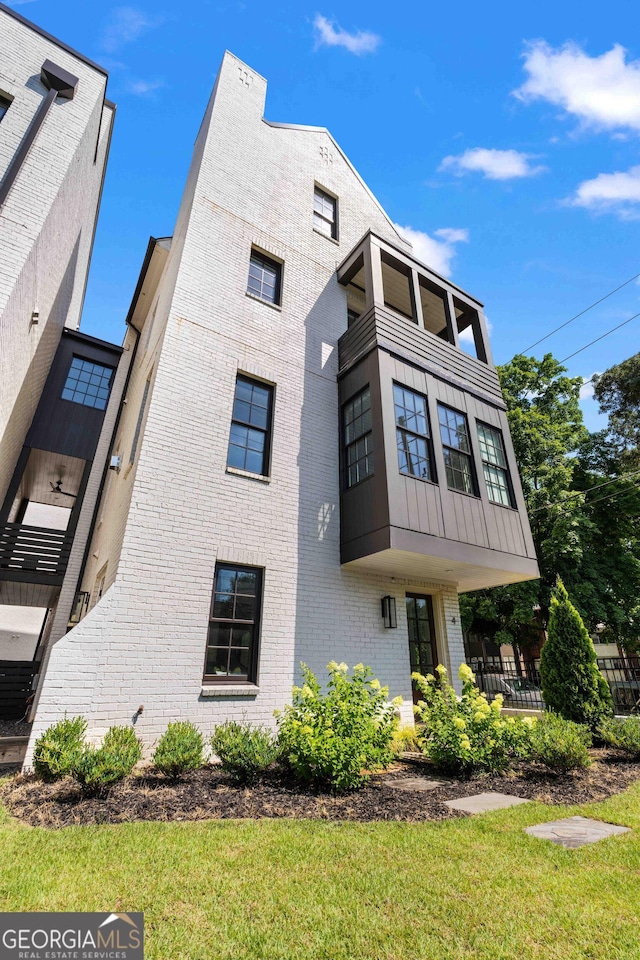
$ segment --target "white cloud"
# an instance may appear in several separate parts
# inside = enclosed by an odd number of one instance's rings
[[[451,271],[451,264],[457,252],[455,245],[461,242],[469,242],[469,230],[456,228],[444,228],[434,231],[433,236],[408,226],[402,226],[395,224],[396,229],[412,244],[415,257],[436,272],[448,276]]]
[[[5,0],[6,5],[12,8],[29,3],[36,1],[34,0]]]
[[[569,205],[586,208],[598,212],[614,212],[623,219],[640,219],[640,164],[624,172],[602,173],[592,179],[583,181],[577,188],[575,194],[565,202]]]
[[[595,376],[599,375],[599,371],[595,371],[589,378],[583,378],[583,384],[580,388],[579,396],[582,400],[594,398],[594,389],[592,381]]]
[[[477,147],[468,150],[457,156],[451,155],[444,158],[439,167],[439,171],[450,170],[457,175],[462,175],[468,172],[480,172],[484,174],[485,178],[493,180],[506,180],[533,176],[541,172],[546,168],[542,166],[532,166],[530,161],[535,158],[531,154],[522,153],[512,149],[504,150]]]
[[[528,76],[524,84],[513,93],[524,102],[542,99],[563,108],[567,113],[580,119],[585,125],[608,130],[631,129],[640,132],[640,61],[626,61],[626,50],[617,43],[608,52],[596,57],[590,57],[573,41],[556,50],[542,40],[528,44],[524,56],[524,68]]]
[[[358,55],[375,52],[381,42],[381,38],[374,33],[366,31],[348,32],[318,13],[313,24],[316,36],[316,48],[326,45],[343,47],[352,53]]]
[[[138,96],[147,96],[165,85],[163,80],[158,80],[148,81],[139,79],[140,80],[130,80],[127,85],[128,92]]]
[[[126,44],[137,40],[141,35],[157,25],[159,21],[150,18],[138,8],[130,7],[119,7],[112,10],[111,21],[105,30],[101,44],[104,50],[113,53]]]

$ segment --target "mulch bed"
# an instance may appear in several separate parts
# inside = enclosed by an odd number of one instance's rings
[[[444,806],[443,801],[488,791],[495,791],[552,804],[572,804],[602,800],[625,789],[633,781],[640,779],[640,765],[611,750],[593,750],[591,768],[559,774],[532,763],[519,764],[507,774],[500,776],[485,775],[446,783],[430,792],[394,789],[387,781],[423,775],[435,779],[439,777],[427,763],[401,761],[383,774],[374,775],[361,790],[341,796],[304,790],[278,770],[269,771],[252,787],[237,787],[220,768],[210,767],[188,774],[173,783],[152,770],[145,770],[114,786],[105,798],[82,800],[78,785],[69,780],[53,784],[44,784],[32,777],[16,777],[0,785],[0,798],[12,814],[30,825],[48,827],[145,821],[189,821],[237,818],[283,818],[340,821],[437,821],[465,815]]]

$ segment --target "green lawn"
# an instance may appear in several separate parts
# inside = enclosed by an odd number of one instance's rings
[[[481,817],[430,824],[363,824],[278,821],[147,824],[69,828],[52,832],[20,825],[0,811],[0,911],[53,910],[145,911],[148,958],[164,960],[361,960],[498,960],[587,960],[637,960],[640,956],[640,783],[626,792],[604,803],[564,809],[533,803]],[[574,814],[592,815],[635,828],[633,832],[573,852],[523,834],[523,826]]]

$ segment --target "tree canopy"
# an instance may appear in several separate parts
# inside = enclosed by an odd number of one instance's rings
[[[541,580],[462,595],[461,606],[464,627],[525,648],[538,636],[532,609],[540,607],[543,621],[547,621],[552,587],[559,575],[590,631],[604,627],[609,637],[633,649],[640,631],[640,487],[628,476],[628,458],[624,455],[632,446],[629,440],[623,450],[619,436],[610,430],[590,434],[584,425],[579,400],[582,378],[569,378],[566,369],[548,353],[541,359],[518,355],[498,369],[507,408],[507,414],[541,572]]]

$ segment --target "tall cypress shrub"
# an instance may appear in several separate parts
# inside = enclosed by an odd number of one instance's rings
[[[547,707],[566,719],[587,725],[594,730],[604,718],[613,715],[613,705],[609,686],[598,669],[596,653],[591,639],[579,613],[570,600],[562,581],[558,578],[552,597],[548,629],[548,637],[541,651],[540,674],[543,698]]]

